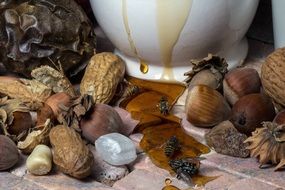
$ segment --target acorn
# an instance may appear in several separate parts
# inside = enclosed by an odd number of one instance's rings
[[[196,126],[201,127],[210,127],[215,125],[223,121],[228,119],[230,115],[230,108],[228,104],[222,95],[218,91],[211,88],[205,85],[197,85],[190,89],[189,89],[185,105],[186,117],[189,122]]]
[[[223,92],[225,97],[228,102],[232,105],[240,98],[245,95],[255,93],[259,93],[260,91],[261,85],[261,81],[258,73],[255,69],[251,68],[236,68],[227,73],[224,78],[223,83]]]
[[[249,136],[257,128],[258,128],[262,127],[261,122],[266,121],[272,121],[275,116],[275,110],[273,104],[270,99],[266,95],[258,93],[256,93],[252,94],[246,95],[242,97],[234,104],[232,108],[231,117],[230,121],[232,122],[239,132],[243,133]]]

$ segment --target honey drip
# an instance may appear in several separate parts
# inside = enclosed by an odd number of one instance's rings
[[[178,2],[174,0],[157,0],[157,13],[158,33],[160,46],[161,56],[164,66],[164,70],[161,79],[164,80],[175,80],[173,72],[171,63],[172,59],[172,54],[174,47],[178,40],[182,30],[183,29],[192,6],[192,0],[179,0]]]
[[[132,37],[130,28],[128,20],[127,9],[127,0],[122,0],[122,12],[124,24],[126,32],[128,36],[128,41],[132,51],[135,55],[135,57],[139,60],[140,64],[140,71],[144,74],[146,74],[148,71],[148,67],[149,69],[147,62],[140,57],[142,56],[139,55],[133,39]]]
[[[165,188],[164,186],[162,190],[182,190],[178,188],[172,185],[171,186],[172,180],[168,178],[165,179],[165,186],[166,184]]]
[[[148,65],[145,61],[141,60],[140,61],[140,71],[144,74],[146,74],[147,73],[149,69]]]

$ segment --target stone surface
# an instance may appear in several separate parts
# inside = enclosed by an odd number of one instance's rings
[[[161,190],[165,185],[165,179],[168,178],[172,180],[172,185],[173,185],[181,189],[185,189],[188,187],[185,183],[170,176],[166,176],[160,175],[156,173],[145,170],[137,169],[132,172],[124,178],[121,180],[115,183],[113,187],[116,188],[120,190]]]
[[[246,135],[239,132],[238,131],[231,122],[227,120],[228,121],[224,121],[213,128],[207,133],[206,132],[205,138],[207,145],[212,148],[218,153],[232,156],[245,158],[249,156],[249,150],[245,148],[250,144],[248,143],[242,143],[247,139]]]
[[[133,141],[134,145],[135,143],[136,149],[137,154],[144,152],[143,151],[141,147],[140,146],[140,142],[143,137],[143,134],[139,133],[134,133],[136,134],[132,134],[128,137]]]
[[[77,189],[84,190],[98,190],[98,188],[100,188],[108,190],[109,188],[108,186],[104,185],[103,184],[96,181],[90,177],[83,180],[79,180],[66,175],[58,172],[53,171],[52,173],[46,176],[36,176],[29,174],[24,175],[24,179],[31,181],[32,181],[38,185],[50,190],[79,190]]]
[[[129,172],[128,168],[124,165],[120,166],[115,166],[111,165],[104,161],[101,158],[93,145],[90,145],[88,146],[92,153],[94,157],[94,164],[92,168],[92,171],[91,176],[97,181],[109,186],[111,186],[117,181],[121,179],[126,176]]]
[[[35,184],[35,183],[28,181],[14,175],[7,172],[1,172],[0,175],[0,189],[3,190],[46,190],[45,188]]]
[[[104,135],[99,138],[95,141],[95,146],[98,153],[102,159],[112,165],[123,165],[128,164],[132,162],[136,159],[137,155],[136,154],[136,149],[134,143],[128,138],[118,133],[109,133],[111,134]]]
[[[270,184],[263,183],[257,180],[247,178],[245,179],[239,180],[234,182],[233,184],[228,187],[228,190],[240,190],[242,186],[242,190],[258,190],[262,189],[271,190],[276,190],[277,188],[276,186],[268,185]]]

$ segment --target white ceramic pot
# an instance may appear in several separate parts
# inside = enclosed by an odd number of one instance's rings
[[[226,57],[231,67],[236,65],[245,58],[248,49],[247,42],[244,36],[254,16],[259,0],[90,0],[93,11],[99,24],[107,36],[116,47],[116,52],[126,61],[128,74],[139,78],[152,80],[172,82],[183,81],[185,78],[184,73],[192,68],[189,63],[190,60],[205,57],[209,53],[218,54],[221,56]]]

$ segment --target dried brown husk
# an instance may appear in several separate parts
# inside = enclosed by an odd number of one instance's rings
[[[81,129],[79,127],[80,122],[82,118],[93,106],[94,105],[92,97],[89,95],[84,95],[79,97],[78,97],[73,100],[69,107],[67,107],[63,105],[59,105],[60,111],[61,109],[60,113],[57,118],[58,122],[61,124],[72,127],[73,128],[77,131],[81,131]]]
[[[188,77],[183,81],[186,82],[188,86],[193,86],[198,84],[211,85],[209,86],[215,89],[220,89],[222,85],[222,81],[225,74],[228,70],[227,67],[228,65],[225,59],[215,55],[209,54],[208,56],[200,60],[191,60],[191,63],[193,66],[191,71],[185,73],[184,75]]]
[[[259,159],[260,167],[261,167],[266,164],[270,163],[274,165],[276,165],[275,170],[275,171],[280,169],[284,167],[285,165],[285,126],[284,124],[280,125],[277,124],[272,122],[264,122],[262,123],[263,127],[262,128],[258,128],[253,132],[251,137],[247,138],[244,142],[246,143],[250,143],[250,145],[246,148],[250,150],[250,155],[251,157],[255,157]]]
[[[40,67],[35,69],[31,72],[31,76],[37,80],[38,81],[44,84],[53,90],[54,93],[63,92],[67,93],[68,94],[72,97],[75,97],[76,95],[75,91],[71,83],[68,78],[64,75],[64,73],[62,69],[59,71],[49,66],[42,66]]]
[[[18,99],[25,103],[31,110],[36,110],[40,108],[45,101],[52,93],[52,89],[48,87],[42,83],[38,81],[34,80],[23,79],[7,80],[3,79],[5,80],[0,80],[0,93],[4,94],[10,97],[11,98]]]
[[[52,65],[51,60],[56,63],[61,63],[64,71],[73,74],[79,70],[82,70],[86,64],[88,59],[93,55],[95,47],[95,35],[89,20],[83,11],[75,1],[71,0],[26,0],[14,1],[1,1],[0,10],[0,59],[8,70],[30,76],[30,72],[35,68],[41,65]]]
[[[73,129],[69,127],[62,125],[58,125],[51,130],[49,136],[51,144],[53,148],[53,161],[59,168],[62,172],[72,176],[76,178],[81,179],[86,177],[91,174],[91,170],[94,162],[94,158],[91,152],[85,144],[78,133]]]
[[[49,143],[49,133],[53,125],[50,121],[50,119],[48,119],[45,123],[43,127],[43,129],[35,130],[28,134],[28,135],[24,141],[19,141],[17,145],[20,150],[25,154],[27,154],[31,153],[36,146],[40,144],[43,144],[48,145]],[[37,127],[40,128],[42,127]]]
[[[25,105],[24,105],[22,101],[18,99],[8,99],[8,97],[4,97],[0,99],[0,117],[1,127],[4,135],[8,136],[15,141],[17,141],[23,137],[24,136],[25,136],[29,128],[32,127],[32,120],[30,115],[29,114],[29,108]],[[27,114],[27,118],[21,122],[17,121],[17,125],[19,124],[19,126],[15,126],[15,115],[16,113],[18,117],[21,113],[26,114]],[[15,131],[20,132],[17,134],[10,134],[9,131]],[[11,128],[15,127],[18,129],[13,129]]]

